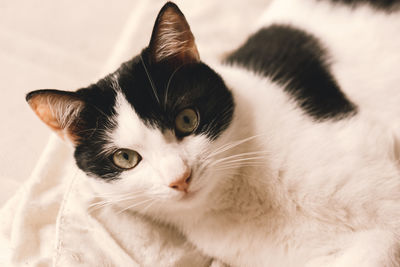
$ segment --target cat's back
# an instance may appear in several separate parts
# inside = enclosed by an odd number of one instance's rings
[[[400,1],[336,0],[278,0],[272,2],[260,21],[259,30],[239,49],[228,58],[231,62],[241,64],[281,85],[286,94],[297,102],[298,107],[314,119],[319,120],[344,118],[357,114],[366,115],[400,129],[396,121],[400,114],[400,74],[400,35]]]
[[[324,214],[332,201],[341,207],[336,211],[328,209],[334,225],[340,220],[340,210],[351,210],[359,219],[356,223],[343,220],[355,229],[368,225],[375,219],[369,215],[379,210],[388,210],[388,214],[396,214],[397,206],[386,205],[385,201],[391,197],[398,204],[399,173],[398,169],[400,125],[400,74],[400,38],[397,33],[400,29],[400,1],[276,0],[269,6],[257,31],[240,47],[228,56],[227,60],[230,65],[239,65],[246,76],[242,76],[238,68],[233,68],[228,80],[237,98],[237,118],[252,110],[249,121],[253,120],[249,127],[255,128],[254,132],[268,137],[260,141],[272,156],[270,160],[291,197],[302,203],[319,203],[317,207],[313,205],[307,206],[306,210],[314,210],[315,214]],[[380,217],[380,222],[391,222],[399,232],[398,215]],[[381,200],[372,199],[372,192],[380,196]],[[240,108],[241,102],[250,104]],[[361,180],[364,187],[359,188]]]

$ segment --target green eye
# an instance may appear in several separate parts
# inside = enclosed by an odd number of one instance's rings
[[[192,133],[198,127],[199,123],[199,118],[198,114],[194,109],[188,108],[179,112],[175,119],[175,127],[177,132],[181,134],[186,135]]]
[[[132,150],[126,149],[118,149],[113,155],[113,161],[116,166],[123,169],[129,169],[133,168],[140,162],[141,158],[141,156],[136,152]]]

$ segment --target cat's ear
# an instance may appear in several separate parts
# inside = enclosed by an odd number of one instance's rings
[[[76,144],[77,138],[76,134],[77,127],[77,123],[79,119],[79,114],[84,106],[84,101],[79,98],[75,92],[71,92],[54,90],[37,90],[27,94],[26,100],[37,116],[63,139],[67,139]]]
[[[178,7],[178,6],[171,2],[167,2],[163,7],[159,13],[154,26],[149,47],[151,60],[156,63],[168,60],[180,64],[191,63],[200,61],[199,54],[195,43],[195,39],[183,14]]]

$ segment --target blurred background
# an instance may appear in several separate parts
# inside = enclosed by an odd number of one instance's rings
[[[137,54],[148,44],[155,19],[159,10],[166,1],[154,0],[120,0],[116,1],[96,0],[73,1],[65,0],[0,0],[0,70],[1,92],[0,118],[1,122],[0,155],[0,207],[30,175],[50,135],[50,130],[36,118],[25,101],[25,94],[34,89],[51,89],[74,90],[88,85],[117,68],[119,64]],[[258,18],[268,5],[269,0],[234,0],[212,1],[179,0],[175,1],[185,15],[194,33],[201,56],[204,61],[218,59],[239,45],[252,30]]]

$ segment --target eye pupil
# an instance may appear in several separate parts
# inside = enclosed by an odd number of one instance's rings
[[[123,155],[122,155],[125,160],[129,160],[129,155],[127,153],[123,153]]]
[[[186,124],[190,124],[190,118],[188,116],[184,116],[183,119],[184,123]]]

